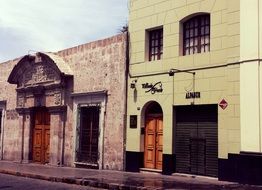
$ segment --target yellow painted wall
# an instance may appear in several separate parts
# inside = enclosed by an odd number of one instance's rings
[[[195,100],[195,104],[218,104],[224,97],[230,105],[224,110],[218,108],[218,112],[219,158],[226,158],[228,153],[239,153],[240,149],[240,104],[239,89],[240,67],[238,63],[240,56],[240,0],[166,0],[130,0],[129,28],[130,32],[130,75],[128,83],[129,85],[133,80],[137,80],[137,99],[134,98],[134,89],[128,88],[128,94],[127,151],[143,151],[143,136],[140,135],[140,127],[144,127],[143,115],[142,111],[145,104],[150,101],[157,101],[162,107],[164,114],[164,154],[170,154],[174,153],[173,140],[173,117],[172,113],[173,105],[190,105],[192,100],[185,99],[186,90],[190,90],[192,86],[192,75],[187,73],[178,73],[173,77],[169,76],[167,72],[171,69],[190,70],[200,68],[196,71],[195,91],[201,92],[201,98]],[[181,55],[181,20],[194,13],[210,13],[211,23],[211,41],[210,52],[184,56]],[[163,26],[164,41],[163,50],[163,59],[149,62],[147,56],[147,30]],[[142,83],[154,83],[160,81],[163,83],[163,93],[157,93],[153,95],[145,92],[142,88]],[[138,129],[129,129],[129,115],[139,115]],[[164,74],[153,75],[160,72]]]
[[[241,7],[241,12],[240,17],[241,21],[240,34],[241,34],[240,43],[241,60],[242,62],[240,70],[240,89],[241,99],[240,97],[241,107],[241,150],[243,151],[258,152],[262,152],[262,108],[262,70],[261,66],[262,44],[261,40],[262,38],[262,2],[259,0],[241,0],[240,9]]]

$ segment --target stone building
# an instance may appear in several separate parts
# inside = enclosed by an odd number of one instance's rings
[[[217,177],[221,180],[240,181],[238,182],[261,184],[262,180],[261,154],[262,150],[261,115],[261,76],[262,38],[262,21],[261,17],[262,7],[260,0],[157,0],[130,0],[129,26],[130,34],[130,71],[128,80],[127,119],[126,170],[137,172],[142,170],[171,174],[176,172]]]
[[[122,170],[124,161],[124,142],[126,101],[126,35],[124,33],[112,37],[53,53],[39,52],[0,64],[0,129],[1,134],[0,145],[0,155],[2,160],[20,161],[26,163],[34,162],[42,164],[61,165],[105,169]]]

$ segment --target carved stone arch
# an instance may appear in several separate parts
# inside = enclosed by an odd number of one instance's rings
[[[14,67],[10,75],[9,74],[8,82],[12,84],[17,84],[17,107],[18,109],[22,108],[25,109],[42,106],[48,107],[59,106],[65,105],[63,94],[65,94],[65,87],[64,83],[66,77],[73,77],[72,72],[69,66],[65,62],[62,58],[57,55],[50,53],[37,53],[34,55],[27,55],[22,58]]]
[[[18,89],[19,88],[25,88],[31,86],[35,86],[40,85],[44,86],[52,84],[57,84],[61,83],[61,76],[66,75],[72,75],[72,73],[69,67],[65,64],[63,60],[56,55],[48,53],[38,53],[34,55],[27,55],[25,56],[16,64],[8,78],[8,82],[12,84],[17,84]]]

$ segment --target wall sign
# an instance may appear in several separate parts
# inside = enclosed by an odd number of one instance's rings
[[[137,115],[130,115],[130,128],[137,128]]]
[[[161,93],[162,91],[163,93],[162,83],[160,82],[158,82],[154,84],[150,83],[151,84],[147,83],[142,84],[142,88],[144,89],[148,89],[149,90],[145,91],[146,93],[151,92],[151,94],[155,94],[157,92]]]
[[[202,97],[200,96],[200,92],[190,92],[186,93],[186,99],[191,99],[198,98]]]
[[[226,100],[224,99],[222,99],[219,104],[220,107],[224,110],[227,108],[228,104]]]

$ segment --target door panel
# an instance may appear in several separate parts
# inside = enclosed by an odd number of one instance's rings
[[[215,177],[217,176],[218,166],[218,152],[217,129],[217,123],[199,122],[194,122],[190,123],[177,123],[176,128],[176,142],[175,146],[176,154],[176,171],[182,173],[188,173],[200,175],[214,176]]]
[[[155,168],[155,128],[156,122],[154,118],[148,118],[146,126],[145,143],[145,150],[144,167],[149,168]]]
[[[162,170],[162,160],[163,154],[162,156],[163,148],[163,123],[162,118],[157,118],[156,121],[157,124],[156,129],[156,136],[157,134],[156,141],[156,168]]]
[[[44,162],[47,163],[49,162],[49,158],[50,146],[50,129],[45,129],[45,133],[44,135],[45,139],[44,146]]]
[[[42,109],[43,110],[37,110],[35,113],[35,123],[33,131],[33,161],[35,162],[44,164],[49,162],[50,138],[50,115],[46,110]]]
[[[162,170],[162,160],[163,154],[162,156],[163,146],[163,121],[162,117],[148,117],[146,123],[145,143],[144,163],[144,167],[154,169],[158,169]]]
[[[41,156],[42,152],[41,148],[42,142],[42,130],[40,129],[35,129],[34,132],[34,142],[33,157],[33,161],[36,162],[41,162]]]

